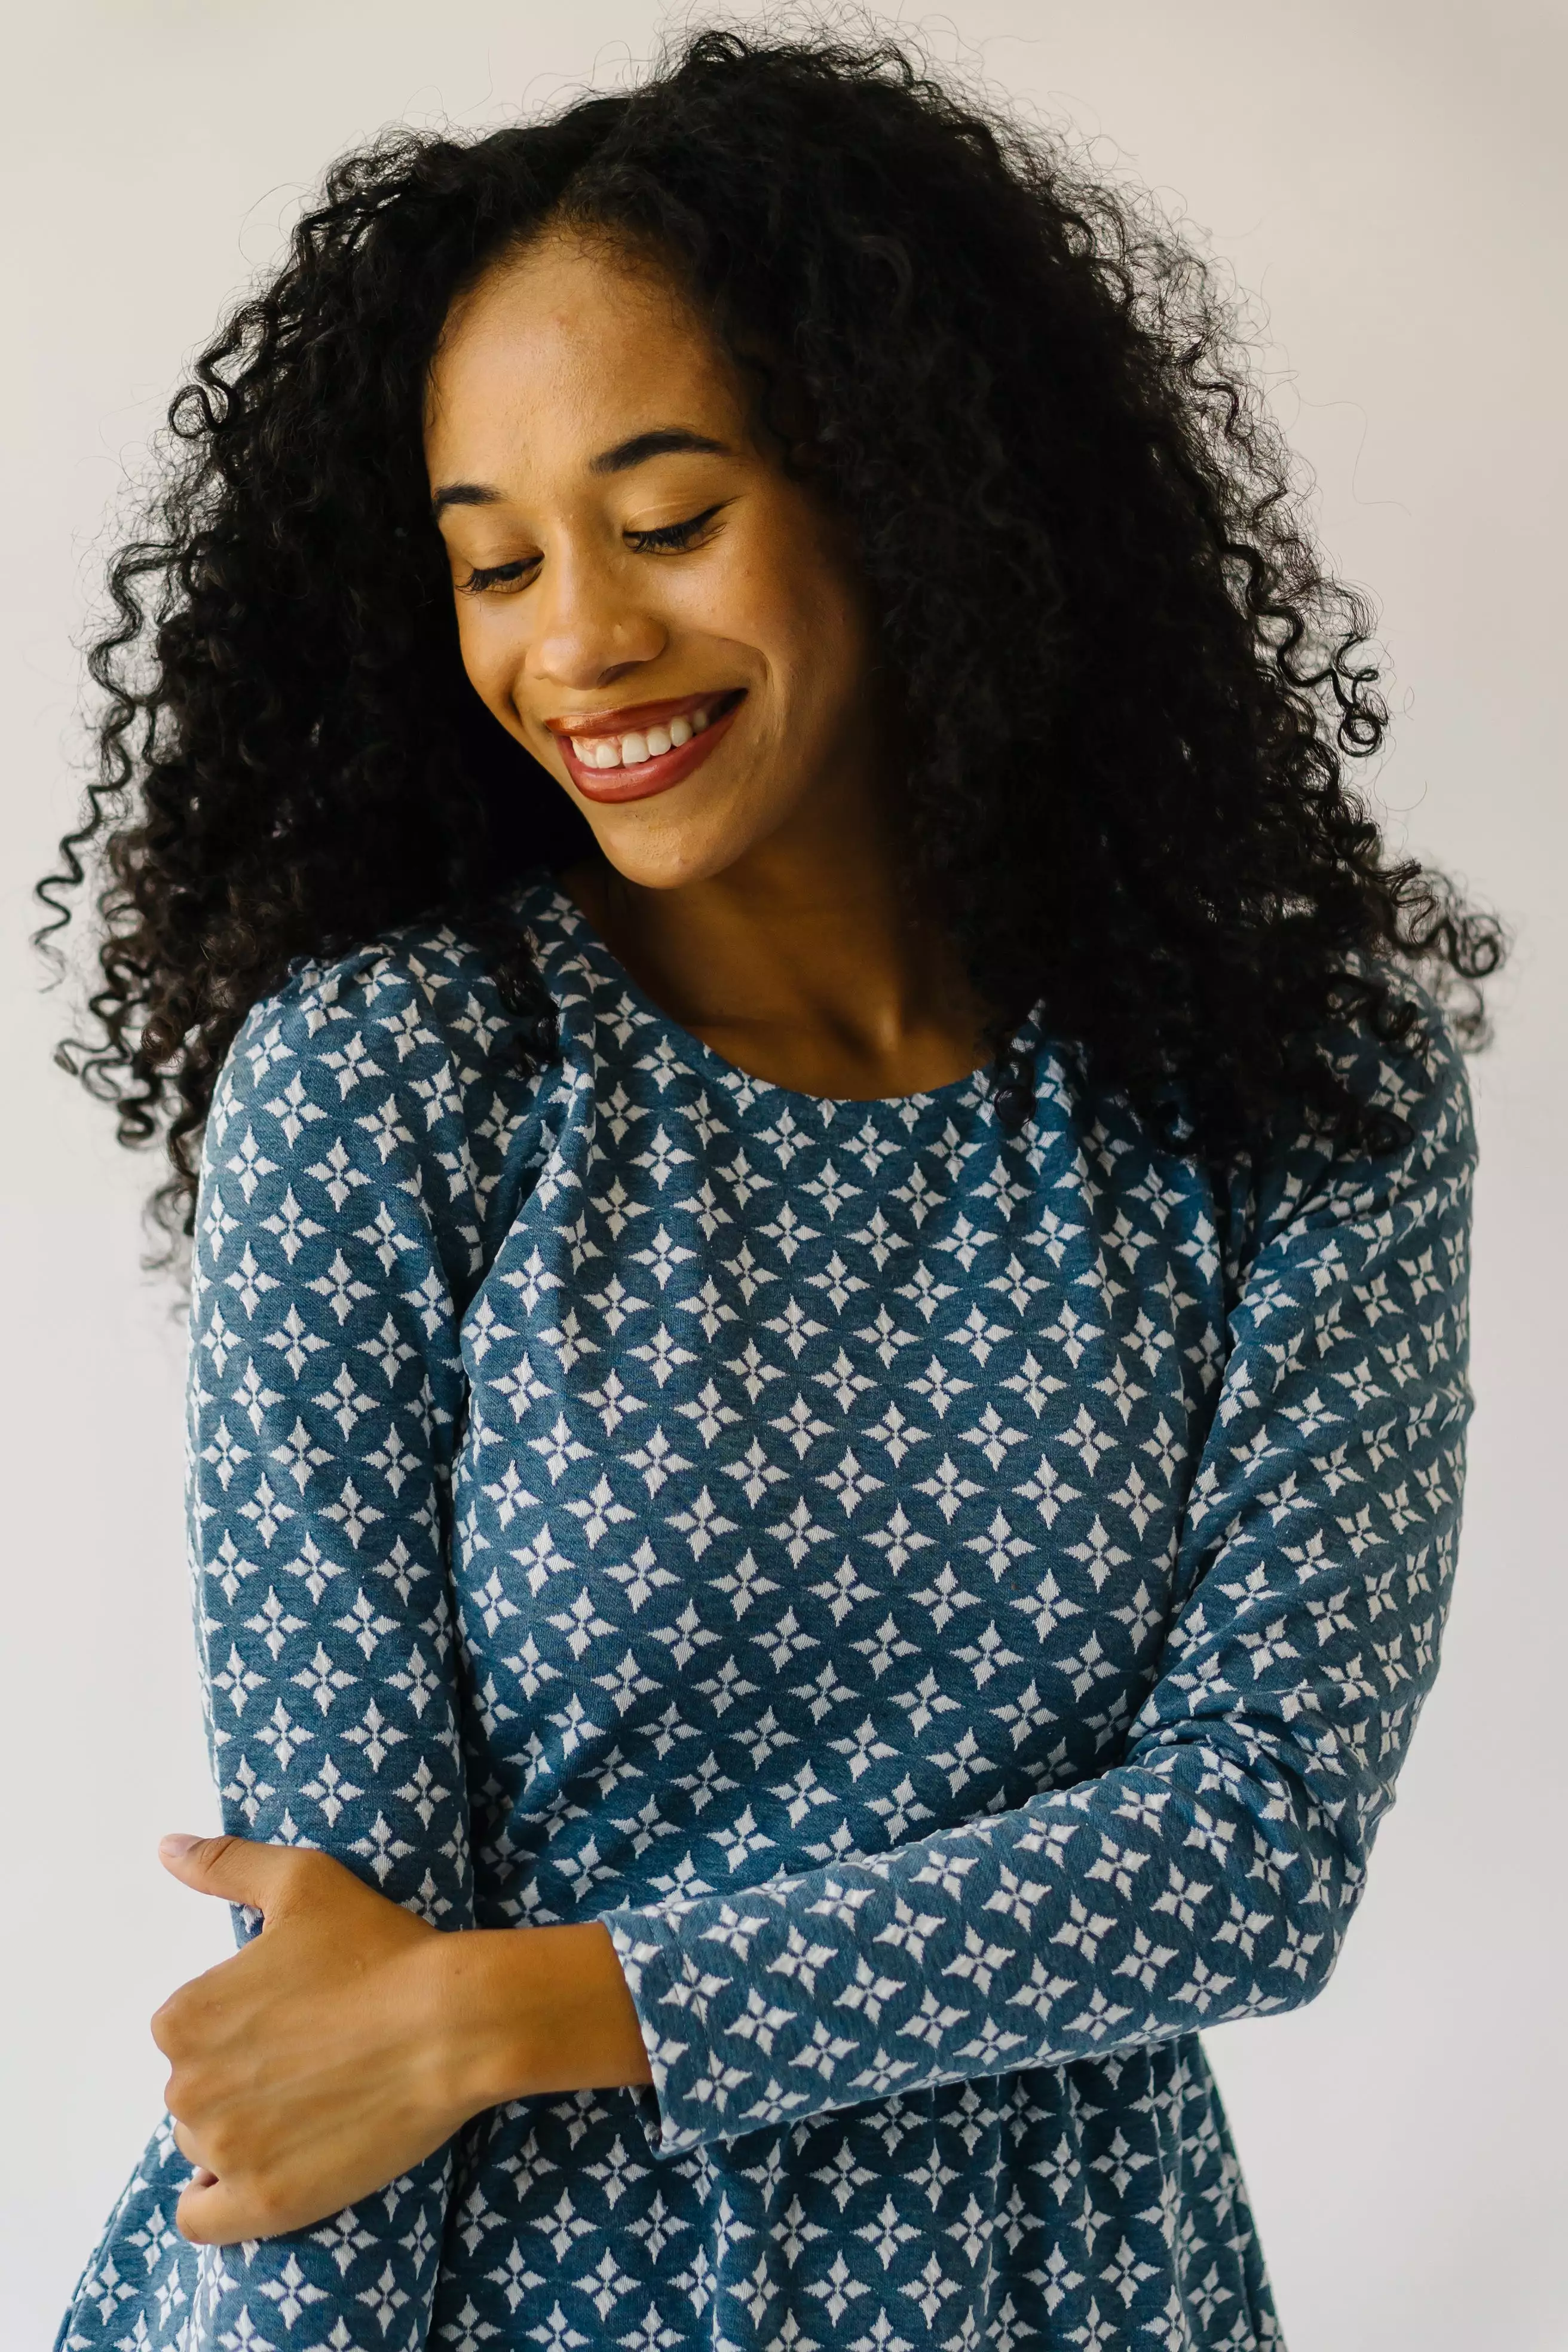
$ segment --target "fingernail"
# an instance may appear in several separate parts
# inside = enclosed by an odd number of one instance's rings
[[[164,1835],[159,1842],[159,1853],[173,1859],[182,1858],[201,1840],[194,1833],[175,1832]]]

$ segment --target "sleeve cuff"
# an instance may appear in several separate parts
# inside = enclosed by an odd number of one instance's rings
[[[636,2009],[652,2074],[652,2086],[636,2086],[637,2113],[655,2156],[672,2156],[695,2148],[715,2135],[708,2116],[693,2117],[681,2111],[689,2102],[679,2101],[672,2080],[679,2063],[692,2055],[692,2040],[700,2026],[693,2003],[701,1998],[696,1977],[668,1922],[658,1912],[626,1910],[603,1915]],[[692,2032],[671,2031],[672,2020]]]
[[[662,2158],[686,2153],[712,2142],[769,2128],[787,2120],[789,2106],[809,2104],[805,2094],[783,2095],[783,2105],[774,2107],[775,2084],[759,2103],[756,2074],[725,2063],[707,2030],[708,2000],[724,1989],[724,1979],[706,1976],[684,1947],[676,1919],[661,1909],[627,1909],[603,1915],[601,1922],[609,1932],[639,2021],[653,2082],[637,2091],[637,2110],[653,2154]]]

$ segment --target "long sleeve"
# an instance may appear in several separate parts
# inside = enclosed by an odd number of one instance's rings
[[[1352,1158],[1306,1138],[1237,1193],[1239,1249],[1224,1378],[1182,1520],[1163,1655],[1116,1763],[1100,1775],[928,1836],[730,1894],[669,1900],[605,1915],[642,2019],[655,2080],[643,2112],[660,2154],[937,2084],[1114,2053],[1310,1999],[1327,1980],[1363,1882],[1368,1852],[1436,1666],[1458,1530],[1468,1391],[1465,1297],[1472,1138],[1463,1066],[1435,1015],[1428,1068],[1359,1045],[1378,1096],[1409,1122],[1409,1144],[1382,1158]]]
[[[217,1087],[208,1125],[195,1236],[188,1398],[187,1502],[194,1607],[212,1760],[226,1828],[247,1838],[325,1849],[384,1895],[447,1929],[473,1925],[473,1894],[448,1567],[449,1466],[465,1402],[455,1323],[485,1258],[489,1221],[514,1198],[529,1156],[528,1088],[491,1076],[499,1007],[439,936],[419,951],[369,950],[327,971],[306,968],[246,1022]],[[305,2340],[353,2351],[426,2345],[452,2162],[447,2148],[352,2209],[288,2236],[195,2252],[173,2233],[173,2206],[188,2171],[164,2133],[154,2144],[159,2204],[146,2229],[148,2263],[169,2257],[163,2315],[184,2352],[287,2339],[308,2315]],[[256,1914],[236,1912],[239,1941],[258,1928]]]

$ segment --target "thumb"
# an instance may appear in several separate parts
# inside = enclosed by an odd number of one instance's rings
[[[184,1833],[172,1833],[160,1840],[159,1857],[170,1873],[192,1889],[268,1913],[281,1895],[285,1872],[298,1860],[292,1848],[255,1842],[229,1834],[204,1837]]]
[[[225,2232],[225,2209],[228,2201],[222,2182],[205,2168],[197,2168],[176,2203],[175,2224],[185,2240],[195,2244],[236,2242],[237,2232]]]

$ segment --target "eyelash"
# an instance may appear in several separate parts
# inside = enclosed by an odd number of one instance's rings
[[[636,552],[685,552],[700,543],[699,536],[719,513],[723,502],[719,502],[695,516],[649,530],[624,534]],[[527,583],[522,575],[537,566],[538,558],[492,567],[474,569],[461,584],[462,593],[482,593],[494,587]]]

